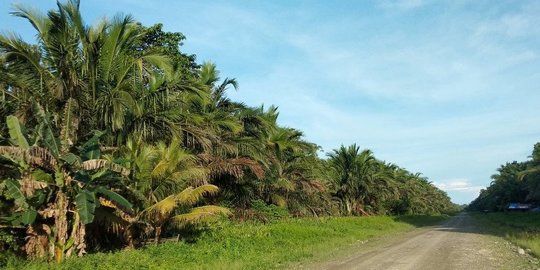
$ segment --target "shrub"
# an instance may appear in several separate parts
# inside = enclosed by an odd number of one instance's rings
[[[262,200],[258,199],[252,201],[252,208],[254,211],[254,218],[263,222],[269,222],[278,220],[283,219],[289,217],[289,213],[287,208],[277,206],[273,204],[268,205]]]

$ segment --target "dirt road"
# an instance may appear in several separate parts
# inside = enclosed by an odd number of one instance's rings
[[[437,270],[454,269],[536,269],[524,258],[520,258],[509,244],[504,239],[479,233],[481,229],[476,226],[472,217],[462,214],[452,218],[443,224],[434,227],[418,229],[402,237],[398,237],[370,247],[358,247],[358,251],[345,258],[337,258],[332,261],[309,267],[315,269],[411,269],[417,270],[422,269]],[[520,264],[523,260],[527,264]]]

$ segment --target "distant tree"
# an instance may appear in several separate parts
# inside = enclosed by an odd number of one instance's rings
[[[540,204],[540,142],[534,145],[531,157],[533,159],[523,162],[514,161],[506,164],[497,169],[498,173],[493,175],[490,186],[482,190],[477,198],[471,203],[467,209],[472,210],[482,210],[501,211],[506,209],[509,203],[514,202],[523,203]]]
[[[150,53],[154,54],[155,53],[167,56],[182,80],[187,80],[196,78],[197,74],[197,70],[201,67],[196,62],[196,56],[193,54],[182,53],[181,48],[186,37],[181,32],[169,32],[163,31],[163,24],[159,23],[148,27],[138,24],[141,29],[142,36],[134,45],[134,50],[138,52],[142,55]]]

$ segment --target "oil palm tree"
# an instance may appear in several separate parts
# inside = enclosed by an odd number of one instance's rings
[[[335,185],[335,194],[342,202],[346,213],[350,215],[359,212],[363,214],[368,214],[363,207],[366,197],[374,188],[374,179],[373,174],[374,172],[373,167],[376,161],[371,151],[367,150],[360,152],[360,148],[355,144],[347,147],[343,146],[329,154],[328,153],[330,166],[333,170]]]
[[[228,208],[212,205],[208,205],[193,207],[202,199],[204,195],[215,195],[219,190],[217,186],[209,184],[205,184],[195,188],[190,186],[186,188],[177,194],[170,195],[165,198],[146,208],[140,214],[141,218],[148,221],[154,227],[155,243],[159,244],[161,238],[163,226],[167,224],[171,227],[181,228],[187,224],[198,224],[212,220],[221,215],[230,215],[231,213]]]
[[[125,124],[127,114],[135,108],[136,95],[135,90],[144,87],[144,79],[157,69],[168,75],[171,71],[170,64],[166,57],[154,53],[138,54],[134,53],[134,47],[140,37],[140,29],[130,16],[116,16],[112,21],[104,20],[93,26],[85,25],[78,8],[78,1],[69,1],[64,4],[58,4],[58,9],[49,11],[47,15],[19,5],[12,14],[23,18],[30,22],[37,32],[38,45],[28,44],[14,34],[0,35],[0,52],[3,56],[7,74],[16,74],[17,79],[9,81],[9,98],[6,102],[17,104],[11,113],[20,117],[23,122],[32,121],[29,112],[34,102],[38,102],[46,111],[54,114],[61,111],[71,99],[77,109],[74,115],[88,122],[77,132],[82,136],[94,129],[108,130],[113,134],[121,131]]]
[[[184,223],[203,221],[220,213],[225,214],[231,213],[225,208],[217,206],[206,206],[191,208],[199,202],[205,194],[213,195],[219,190],[216,186],[207,184],[207,170],[199,165],[197,157],[187,152],[181,145],[179,140],[173,139],[169,145],[162,142],[155,145],[138,144],[130,140],[124,150],[124,154],[129,161],[127,165],[131,168],[131,177],[130,190],[136,193],[141,200],[138,207],[140,211],[138,216],[143,220],[151,224],[154,229],[156,243],[159,243],[163,226],[167,224],[178,227]]]

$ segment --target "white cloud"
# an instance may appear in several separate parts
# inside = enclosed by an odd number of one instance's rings
[[[535,87],[540,81],[540,75],[536,68],[539,62],[539,5],[532,1],[524,5],[490,1],[476,2],[414,0],[392,1],[383,0],[373,7],[384,9],[374,13],[369,4],[299,4],[295,2],[250,2],[220,1],[210,4],[198,1],[167,3],[167,9],[157,9],[161,5],[153,3],[154,8],[148,7],[148,1],[121,7],[147,24],[161,21],[168,31],[181,31],[187,36],[185,52],[198,54],[199,60],[214,60],[224,76],[236,77],[240,83],[240,91],[229,93],[232,98],[254,106],[275,104],[280,107],[280,122],[304,131],[308,140],[320,144],[328,152],[342,144],[356,143],[362,147],[373,149],[376,156],[414,171],[419,171],[431,179],[450,179],[438,182],[439,186],[460,202],[471,201],[481,187],[489,183],[489,177],[499,165],[507,161],[525,159],[540,134],[538,126],[540,94]],[[87,5],[88,8],[98,10],[106,5]],[[114,14],[110,11],[99,10],[98,14]]]
[[[440,189],[446,192],[451,198],[454,203],[463,204],[469,203],[473,200],[479,196],[480,190],[485,188],[484,186],[473,184],[468,179],[460,178],[450,179],[432,183]]]
[[[469,180],[465,179],[451,179],[447,180],[444,180],[440,182],[434,182],[434,185],[440,189],[444,191],[451,192],[458,192],[475,193],[479,193],[480,190],[486,188],[483,186],[475,185],[471,184]]]
[[[540,4],[537,2],[531,2],[522,6],[516,11],[511,11],[496,17],[483,21],[477,29],[475,34],[479,36],[490,36],[490,35],[509,38],[513,39],[516,38],[528,37],[536,35],[540,32],[537,26],[540,22],[538,15],[540,11]]]

